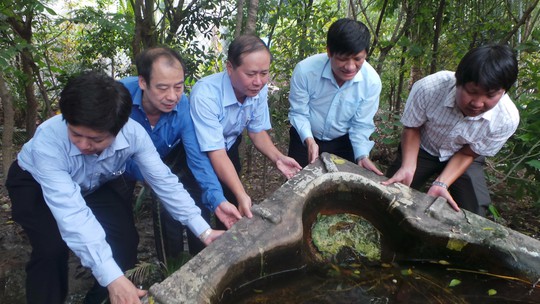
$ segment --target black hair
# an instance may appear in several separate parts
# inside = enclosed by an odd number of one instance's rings
[[[158,47],[149,48],[140,53],[135,60],[137,69],[138,75],[143,77],[143,78],[147,84],[150,84],[153,63],[162,57],[168,59],[167,63],[172,66],[176,61],[180,62],[184,75],[186,72],[186,68],[182,58],[179,53],[172,49],[167,47],[162,46]]]
[[[60,94],[59,106],[64,119],[68,124],[76,126],[83,126],[98,131],[107,131],[116,136],[120,130],[127,122],[131,112],[132,104],[132,100],[129,92],[123,84],[104,74],[92,71],[88,71],[80,74],[70,79]]]
[[[473,82],[481,87],[488,92],[501,89],[508,91],[517,79],[518,71],[518,65],[516,56],[512,49],[507,45],[497,44],[489,44],[472,49],[462,58],[456,70],[455,76],[457,86],[462,86],[469,82]]]
[[[270,51],[268,47],[263,40],[256,36],[252,35],[241,35],[234,39],[231,43],[228,49],[228,56],[227,60],[231,63],[234,69],[242,64],[243,55],[248,54],[262,50],[266,50],[272,59]]]
[[[331,55],[336,54],[353,55],[365,50],[367,54],[369,51],[371,35],[366,25],[361,22],[347,18],[343,18],[334,22],[330,27],[327,34],[327,48]]]

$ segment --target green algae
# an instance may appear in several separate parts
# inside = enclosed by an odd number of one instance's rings
[[[379,231],[368,221],[362,217],[354,214],[342,213],[343,214],[324,215],[318,214],[317,219],[312,226],[312,237],[313,243],[323,258],[329,260],[333,259],[345,248],[352,249],[353,254],[357,255],[370,261],[379,261],[381,258],[381,236]]]

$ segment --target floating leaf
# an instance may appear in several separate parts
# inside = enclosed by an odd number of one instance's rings
[[[407,269],[405,269],[401,270],[401,274],[405,276],[410,275],[414,274],[413,273],[411,269],[409,268]]]
[[[461,251],[468,243],[464,241],[456,239],[451,239],[453,238],[449,239],[446,247],[451,250],[457,251]]]
[[[453,287],[458,285],[461,284],[461,281],[457,279],[452,279],[449,284],[449,287]]]
[[[497,294],[497,291],[494,289],[489,289],[488,291],[488,295],[491,296],[493,296]]]

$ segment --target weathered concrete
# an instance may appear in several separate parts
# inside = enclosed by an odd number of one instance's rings
[[[218,303],[221,298],[239,286],[265,275],[300,267],[308,263],[317,262],[310,240],[311,223],[319,212],[332,213],[346,212],[358,214],[370,221],[382,234],[384,248],[383,259],[395,261],[422,259],[444,259],[451,263],[465,264],[502,274],[510,275],[536,282],[540,277],[540,242],[529,237],[471,213],[453,211],[443,199],[435,199],[403,185],[382,186],[379,182],[385,179],[332,155],[323,154],[320,161],[307,167],[286,183],[267,199],[253,207],[254,218],[250,219],[244,218],[237,223],[219,239],[206,248],[166,280],[150,287],[150,294],[156,303],[166,304],[181,303]]]

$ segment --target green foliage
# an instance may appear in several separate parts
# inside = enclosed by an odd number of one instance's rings
[[[131,52],[129,46],[132,38],[131,34],[134,30],[134,25],[133,20],[126,19],[124,14],[116,13],[105,13],[101,10],[91,7],[85,7],[74,11],[74,17],[68,20],[77,26],[79,33],[77,34],[85,39],[80,40],[76,47],[77,53],[76,57],[80,63],[82,69],[88,68],[90,69],[108,71],[116,77],[123,77],[131,74],[128,66],[122,66],[121,56],[131,56]]]
[[[540,178],[540,54],[540,44],[531,42],[519,46],[520,54],[520,70],[517,89],[513,92],[514,100],[520,111],[521,120],[518,129],[495,159],[496,164],[494,167],[497,171],[494,188],[501,183],[506,183],[505,190],[519,199],[529,195],[535,204],[540,208],[540,189],[537,185]]]

